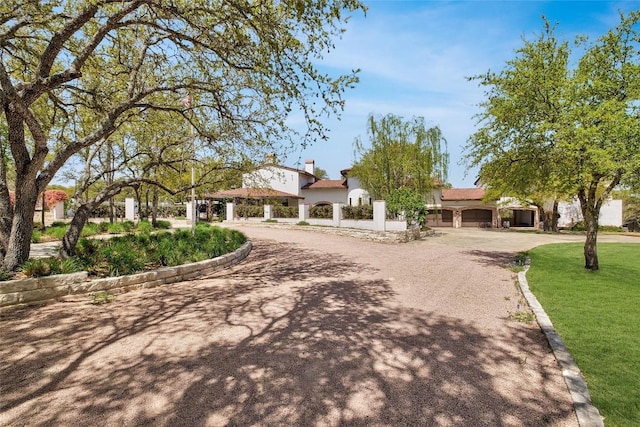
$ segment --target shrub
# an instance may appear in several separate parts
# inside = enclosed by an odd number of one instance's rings
[[[239,217],[244,218],[258,218],[264,216],[264,210],[263,206],[239,205],[236,208],[236,213]]]
[[[171,222],[166,220],[157,220],[155,223],[154,227],[157,229],[170,229],[171,227]]]
[[[42,233],[39,231],[35,229],[32,231],[31,242],[32,243],[38,243],[42,241]]]
[[[299,221],[297,224],[297,225],[302,226],[309,226],[310,224],[309,222],[305,221]]]
[[[324,219],[329,219],[333,218],[333,205],[320,205],[318,206],[314,206],[309,209],[309,215],[311,218]]]
[[[361,220],[369,220],[373,219],[373,205],[362,205],[360,206],[344,206],[342,209],[344,219]]]
[[[297,206],[290,207],[286,206],[275,205],[273,208],[273,213],[274,217],[279,218],[295,218],[299,215]]]
[[[145,220],[146,221],[140,221],[137,225],[136,230],[140,233],[147,234],[151,233],[154,229],[152,225],[149,221]]]
[[[39,259],[30,259],[22,264],[20,270],[28,277],[39,277],[46,276],[50,275],[52,271],[50,263],[51,258],[41,258]]]

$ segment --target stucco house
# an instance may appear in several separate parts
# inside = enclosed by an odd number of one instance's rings
[[[359,180],[355,177],[349,177],[349,168],[341,171],[342,179],[319,179],[314,175],[315,165],[314,160],[306,160],[304,169],[298,169],[276,164],[274,157],[270,156],[265,163],[254,171],[243,175],[241,188],[221,191],[205,196],[209,199],[232,199],[238,202],[242,200],[276,200],[286,206],[292,206],[303,203],[313,206],[341,203],[353,206],[364,204],[371,204],[371,199],[366,191],[362,189]]]
[[[341,179],[318,179],[314,174],[316,163],[312,160],[306,160],[304,169],[293,168],[277,164],[274,156],[268,156],[266,162],[254,171],[243,175],[242,188],[226,190],[207,195],[207,199],[232,200],[237,203],[251,201],[256,203],[276,201],[286,206],[295,206],[301,203],[313,206],[341,203],[349,206],[368,205],[373,203],[367,191],[363,189],[358,178],[350,175],[350,169],[341,170]],[[523,227],[540,228],[539,209],[534,206],[524,206],[514,198],[504,197],[497,200],[484,201],[486,191],[478,180],[474,188],[444,188],[438,185],[432,192],[432,201],[427,204],[428,211],[427,222],[429,226],[458,228],[463,227],[499,228],[508,224],[511,227]],[[622,226],[622,201],[612,200],[603,205],[600,217],[600,225]],[[559,226],[568,227],[582,219],[579,204],[575,201],[559,203]],[[507,211],[511,215],[504,217]]]

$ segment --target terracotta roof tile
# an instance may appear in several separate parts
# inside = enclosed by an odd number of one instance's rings
[[[324,180],[319,180],[314,183],[308,184],[302,187],[303,190],[316,189],[323,189],[338,188],[342,189],[346,188],[346,179],[336,180],[330,180],[326,179]]]
[[[252,199],[275,198],[291,198],[302,199],[304,198],[297,195],[284,192],[268,188],[240,188],[238,189],[222,190],[215,193],[206,194],[205,198],[216,199],[233,198]]]
[[[449,201],[476,200],[482,200],[485,194],[485,190],[482,188],[453,188],[451,189],[443,189],[441,199]]]

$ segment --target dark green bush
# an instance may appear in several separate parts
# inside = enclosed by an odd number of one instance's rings
[[[298,206],[291,206],[293,207],[276,205],[273,208],[273,216],[276,218],[297,218],[299,214],[298,211]]]
[[[323,219],[333,219],[333,205],[320,205],[318,206],[314,206],[309,209],[309,214],[310,218]]]
[[[342,209],[344,219],[361,220],[373,220],[373,205],[362,205],[360,206],[344,206]]]
[[[600,225],[598,228],[599,231],[610,232],[623,232],[622,227]],[[581,232],[586,231],[586,227],[584,221],[579,221],[571,226],[569,229],[572,231],[576,231]]]
[[[170,229],[171,227],[171,222],[166,220],[157,220],[154,226],[154,228],[159,229]]]
[[[242,218],[257,218],[264,217],[264,206],[238,205],[236,208],[236,215]]]

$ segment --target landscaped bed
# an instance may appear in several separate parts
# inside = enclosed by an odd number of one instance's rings
[[[584,270],[583,244],[556,244],[541,246],[529,251],[531,258],[531,267],[527,274],[530,287],[542,305],[573,356],[586,379],[594,404],[605,418],[605,424],[609,426],[635,426],[640,425],[640,344],[640,279],[640,246],[636,244],[600,243],[598,247],[600,270],[595,272]]]
[[[214,226],[204,223],[199,223],[192,234],[191,230],[155,231],[149,226],[138,226],[135,233],[131,233],[106,239],[93,239],[83,238],[78,243],[74,257],[64,260],[49,258],[32,259],[22,264],[18,275],[24,277],[36,277],[87,270],[91,276],[103,277],[127,275],[168,266],[173,266],[210,259],[236,250],[246,242],[246,237],[238,231]]]

